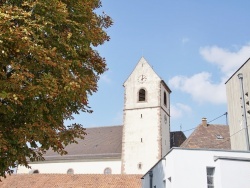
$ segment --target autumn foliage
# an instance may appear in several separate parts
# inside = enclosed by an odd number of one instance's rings
[[[11,172],[10,167],[15,167],[16,164],[28,166],[28,161],[43,160],[43,155],[46,150],[50,148],[61,154],[66,154],[64,147],[68,144],[76,142],[74,138],[83,138],[85,133],[83,127],[78,124],[73,124],[69,126],[64,126],[64,120],[71,119],[73,114],[82,111],[87,112],[91,111],[88,105],[88,96],[97,91],[97,82],[100,76],[106,69],[105,59],[100,56],[95,47],[110,39],[105,30],[113,24],[110,17],[105,14],[97,14],[95,10],[101,7],[101,2],[98,0],[0,0],[0,176],[5,176],[5,174]]]

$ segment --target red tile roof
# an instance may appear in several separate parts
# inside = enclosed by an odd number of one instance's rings
[[[142,175],[115,175],[93,174],[80,175],[74,174],[76,175],[60,174],[21,174],[17,175],[13,174],[13,175],[9,176],[5,179],[1,178],[2,182],[0,182],[0,187],[3,188],[141,188],[141,179]]]
[[[186,139],[180,147],[185,148],[190,148],[215,149],[219,149],[230,150],[231,148],[230,143],[230,139],[229,126],[223,125],[221,125],[207,124],[207,126],[201,125],[198,126],[190,136]]]

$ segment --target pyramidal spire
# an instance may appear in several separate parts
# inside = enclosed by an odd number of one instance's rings
[[[152,67],[144,57],[142,56],[139,61],[136,65],[134,69],[131,73],[128,78],[124,83],[124,85],[123,83],[124,87],[129,79],[138,80],[140,76],[145,77],[143,76],[150,78],[150,79],[152,78],[156,78],[154,79],[160,80],[160,78],[153,69]]]

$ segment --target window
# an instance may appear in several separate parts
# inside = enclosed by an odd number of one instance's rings
[[[166,92],[164,90],[164,105],[167,106],[167,101]]]
[[[67,170],[67,174],[74,174],[74,170],[71,168]]]
[[[39,170],[35,170],[34,169],[33,174],[37,174],[36,173],[38,174],[39,172]]]
[[[146,91],[144,89],[140,89],[139,92],[139,101],[146,101]]]
[[[207,188],[214,188],[214,174],[215,168],[213,167],[207,167]]]
[[[138,169],[142,169],[142,163],[138,163]]]
[[[223,140],[224,139],[222,135],[218,134],[216,136],[217,140]]]
[[[107,167],[109,168],[105,168],[104,170],[104,174],[111,174],[112,173],[111,168]]]

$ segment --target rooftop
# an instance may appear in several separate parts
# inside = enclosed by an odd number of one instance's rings
[[[79,159],[84,159],[107,158],[121,158],[122,144],[122,132],[123,126],[112,126],[108,127],[105,127],[87,128],[86,131],[87,134],[84,139],[77,139],[78,143],[78,144],[73,143],[65,147],[65,150],[69,153],[66,155],[62,156],[52,150],[48,150],[44,156],[45,160],[47,161],[56,160]]]
[[[65,147],[65,149],[69,154],[62,156],[52,150],[48,150],[44,156],[46,161],[65,160],[82,160],[89,159],[93,160],[106,158],[107,159],[121,159],[122,145],[122,138],[123,126],[119,125],[120,126],[111,126],[103,127],[87,128],[86,131],[87,134],[84,139],[77,139],[78,144],[73,143]],[[170,143],[172,147],[179,147],[186,138],[184,134],[180,131],[170,132],[171,138]],[[39,163],[43,161],[39,161]],[[36,163],[38,162],[33,162]]]
[[[185,148],[194,148],[213,149],[231,150],[230,139],[229,126],[225,125],[213,124],[207,124],[206,120],[203,120],[202,124],[198,125],[197,127],[189,137],[184,141],[180,147]]]
[[[2,182],[0,182],[0,188],[27,188],[31,187],[36,188],[43,188],[47,187],[54,188],[111,188],[141,188],[141,175],[114,175],[94,174],[76,175],[78,174],[73,175],[63,174],[22,174],[16,175],[12,174],[14,175],[9,176],[5,179],[1,177]]]

